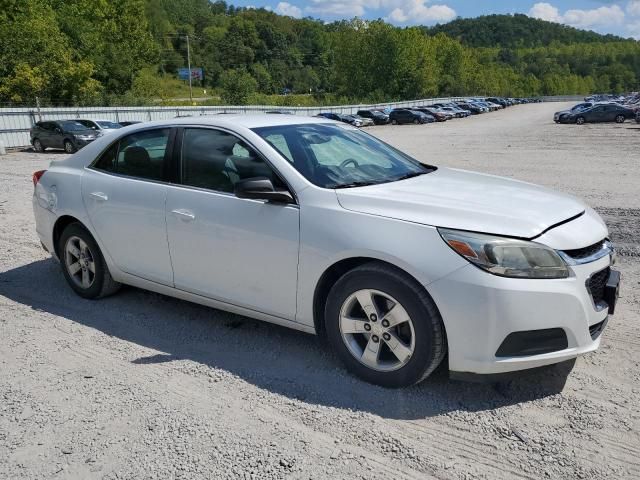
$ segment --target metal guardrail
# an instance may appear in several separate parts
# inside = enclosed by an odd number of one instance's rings
[[[462,99],[462,97],[443,97],[386,103],[319,107],[296,107],[259,105],[255,106],[219,106],[139,107],[95,107],[29,108],[0,108],[0,141],[7,148],[22,148],[30,145],[29,131],[32,125],[38,121],[55,120],[70,120],[84,117],[88,118],[109,120],[117,122],[124,121],[148,121],[168,119],[183,116],[200,116],[227,113],[262,113],[272,110],[286,110],[298,115],[313,116],[321,112],[332,112],[348,114],[356,113],[359,109],[376,108],[397,108],[429,105],[435,103]],[[542,97],[546,101],[564,101],[581,100],[579,96],[565,97]]]

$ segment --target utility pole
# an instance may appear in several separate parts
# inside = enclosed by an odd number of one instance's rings
[[[192,80],[191,62],[190,59],[190,50],[189,37],[190,36],[186,35],[187,48],[188,66],[189,84],[190,104],[193,105]]]

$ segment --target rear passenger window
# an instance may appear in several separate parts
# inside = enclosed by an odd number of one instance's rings
[[[149,130],[135,133],[125,137],[106,151],[94,165],[97,169],[123,175],[152,180],[163,180],[165,154],[169,138],[170,129]]]

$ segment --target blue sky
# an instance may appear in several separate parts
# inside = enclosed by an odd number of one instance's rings
[[[304,17],[309,16],[329,21],[356,16],[369,19],[382,18],[397,25],[407,25],[444,23],[458,16],[471,17],[494,13],[522,13],[538,18],[605,33],[612,33],[627,37],[640,38],[640,0],[547,0],[542,2],[534,0],[334,0],[231,0],[227,2],[239,6],[252,6],[269,8],[279,13],[295,17]]]

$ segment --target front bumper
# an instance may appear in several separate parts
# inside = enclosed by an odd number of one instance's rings
[[[607,256],[587,264],[571,266],[572,275],[565,279],[550,280],[505,278],[490,274],[470,264],[427,286],[441,313],[447,333],[449,352],[449,369],[456,373],[494,374],[528,369],[565,361],[597,349],[600,343],[600,334],[592,338],[590,327],[593,331],[607,319],[608,309],[595,304],[586,284],[593,274],[608,268],[612,260]],[[566,335],[566,348],[533,355],[495,356],[503,343],[511,333],[545,329],[562,329]]]

